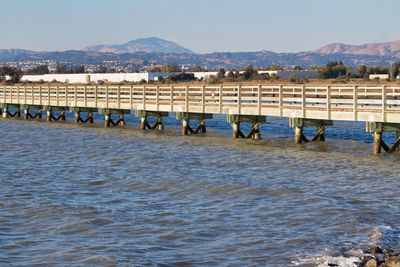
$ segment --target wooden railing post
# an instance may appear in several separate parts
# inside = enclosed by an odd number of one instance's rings
[[[156,111],[159,111],[159,86],[157,86],[156,89]]]
[[[205,113],[205,86],[202,86],[202,97],[201,101],[202,105],[202,113]]]
[[[279,112],[280,116],[283,116],[283,85],[280,85],[279,88]]]
[[[238,115],[241,115],[241,85],[239,85],[238,88],[237,99],[238,111]]]
[[[143,86],[143,91],[142,89],[143,93],[143,110],[146,110],[145,106],[146,108],[146,86]]]
[[[353,89],[353,107],[354,121],[357,121],[357,117],[358,117],[357,115],[358,103],[358,86],[354,86]]]
[[[219,113],[223,114],[222,113],[223,105],[223,87],[221,84],[219,87]]]
[[[382,121],[385,122],[386,122],[386,110],[387,94],[386,90],[387,86],[385,84],[382,88],[382,111],[381,109],[382,115]]]
[[[306,91],[305,86],[302,86],[302,118],[305,118],[306,116]]]
[[[330,110],[331,104],[331,97],[330,90],[331,92],[330,86],[327,86],[326,97],[326,105],[327,115],[327,119],[330,120],[331,118],[331,114]]]
[[[258,85],[258,115],[261,115],[262,99],[262,86],[260,85]]]
[[[170,111],[173,111],[174,109],[173,105],[174,99],[174,86],[171,86],[170,89]]]
[[[187,85],[185,88],[185,112],[187,112],[190,110],[188,109],[189,103],[189,88]]]

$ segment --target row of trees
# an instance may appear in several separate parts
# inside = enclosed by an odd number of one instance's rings
[[[390,74],[390,77],[395,78],[400,72],[400,62],[395,63],[391,67],[376,65],[378,66],[372,66],[366,67],[368,66],[362,65],[357,68],[352,68],[343,64],[342,61],[336,62],[338,61],[327,62],[327,65],[324,67],[315,67],[315,69],[319,71],[319,78],[326,79],[338,78],[342,77],[359,78],[367,78],[371,74]]]

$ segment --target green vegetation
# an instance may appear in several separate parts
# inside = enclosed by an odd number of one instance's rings
[[[69,68],[65,65],[57,65],[55,73],[58,74],[64,74],[81,73],[85,73],[85,69],[83,65],[79,65],[74,67]]]
[[[26,72],[25,70],[25,74],[29,74],[38,75],[48,74],[50,73],[49,69],[47,65],[42,65],[35,67],[27,70]]]
[[[10,78],[9,82],[13,83],[17,83],[19,82],[22,75],[22,71],[21,70],[14,67],[6,66],[2,67],[0,67],[0,82],[2,82],[6,80],[6,76],[9,76]]]

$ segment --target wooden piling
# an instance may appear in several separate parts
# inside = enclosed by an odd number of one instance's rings
[[[124,114],[120,114],[119,119],[119,123],[121,126],[125,126],[126,124],[125,120],[124,119]]]
[[[47,117],[46,115],[46,121],[49,122],[51,121],[51,117],[52,115],[51,110],[47,110],[46,113]]]
[[[234,138],[239,138],[240,124],[239,122],[232,122],[232,131],[233,129],[232,136]]]
[[[112,115],[108,114],[105,114],[105,125],[104,123],[105,128],[109,127],[111,123],[110,118],[111,120],[110,116]]]
[[[294,140],[296,144],[301,144],[302,142],[303,131],[303,127],[301,126],[297,126],[299,127],[295,127],[295,135]]]
[[[24,109],[24,118],[26,121],[29,117],[29,109]]]
[[[324,133],[325,127],[322,125],[318,125],[317,128],[317,133],[319,133],[319,134],[316,141],[325,141],[325,137]]]
[[[140,128],[141,130],[145,130],[146,124],[146,117],[141,117],[141,123]]]
[[[206,133],[205,119],[203,119],[199,121],[199,125],[201,126],[201,131],[202,133]]]
[[[157,119],[157,129],[158,131],[162,131],[164,128],[163,123],[162,125],[163,118],[162,116],[158,116]]]
[[[189,120],[187,119],[182,119],[182,135],[187,135],[188,133],[188,128]]]
[[[77,124],[79,123],[80,116],[80,112],[75,112],[75,114],[74,123]]]
[[[373,154],[377,154],[381,153],[382,141],[382,132],[374,132],[374,139]]]
[[[7,107],[5,107],[3,108],[3,112],[2,116],[3,118],[7,118],[8,116],[8,111]]]
[[[252,125],[253,130],[252,139],[257,140],[261,139],[260,138],[259,127],[259,123],[257,122],[253,122]]]

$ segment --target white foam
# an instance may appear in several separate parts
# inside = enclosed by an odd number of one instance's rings
[[[325,256],[319,256],[307,259],[301,259],[297,262],[293,262],[293,264],[297,266],[306,265],[312,265],[320,267],[329,267],[333,264],[337,265],[341,267],[357,267],[357,264],[361,261],[361,257],[355,256],[348,257],[340,256],[335,257],[331,256],[323,255]]]

